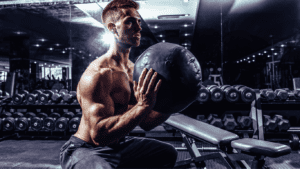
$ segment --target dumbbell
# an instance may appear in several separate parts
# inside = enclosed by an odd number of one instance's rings
[[[1,118],[12,117],[12,113],[8,112],[3,112],[0,117]]]
[[[288,94],[288,98],[291,100],[300,100],[300,89],[294,90],[289,90],[288,88],[285,88],[281,90],[285,90]]]
[[[55,129],[56,131],[60,131],[62,132],[67,130],[68,129],[68,125],[69,119],[65,117],[60,117],[57,121],[56,119],[55,125]]]
[[[37,114],[37,117],[42,118],[40,119],[44,119],[49,116],[45,113],[41,112]]]
[[[272,118],[268,115],[264,115],[264,126],[267,132],[268,131],[273,131],[277,128],[277,124],[275,120],[274,119],[270,119]]]
[[[246,103],[250,103],[255,100],[255,94],[254,90],[246,86],[240,85],[234,85],[233,87],[239,91],[241,100]]]
[[[282,89],[277,89],[274,91],[277,99],[281,101],[286,101],[289,96],[287,92],[288,91],[286,91]]]
[[[223,91],[219,88],[217,88],[219,87],[215,85],[211,85],[206,88],[210,93],[211,99],[213,102],[219,102],[223,100],[224,96]]]
[[[82,116],[82,112],[77,112],[74,116],[74,117],[78,117],[81,118]]]
[[[289,143],[292,150],[296,150],[300,149],[300,145],[299,136],[296,134],[290,134],[289,139]]]
[[[252,120],[249,116],[238,116],[237,121],[237,122],[242,129],[246,129],[251,128]]]
[[[3,129],[1,130],[6,131],[13,131],[15,128],[15,118],[13,117],[7,117],[3,119],[2,125]]]
[[[76,132],[78,129],[80,122],[81,118],[79,117],[73,117],[69,122],[69,131],[72,132]]]
[[[233,115],[231,114],[225,114],[222,121],[223,121],[224,128],[227,130],[232,131],[234,130],[237,125],[236,121]]]
[[[220,87],[220,88],[223,92],[225,96],[225,99],[229,102],[231,103],[238,102],[239,98],[240,98],[240,94],[238,90],[229,85],[224,85]]]
[[[31,118],[36,117],[36,114],[32,112],[27,112],[25,115],[26,118]]]
[[[205,117],[205,115],[197,115],[196,119],[205,123],[208,123],[208,121]]]
[[[58,104],[56,103],[61,103],[61,101],[63,101],[64,94],[65,95],[69,93],[64,92],[68,90],[63,89],[65,90],[61,89],[64,91],[61,91],[58,93],[54,93],[51,98],[52,102]]]
[[[13,114],[12,112],[12,117],[15,118],[25,117],[24,116],[24,114],[20,112],[14,112]]]
[[[57,93],[64,94],[66,94],[70,92],[66,89],[59,89],[61,90]]]
[[[219,119],[217,114],[216,114],[209,114],[209,115],[207,119],[209,123],[210,124],[220,128],[224,127],[223,126],[222,120],[220,118]]]
[[[276,96],[272,89],[264,89],[260,90],[260,95],[262,98],[267,100],[268,101],[273,101],[276,97]]]
[[[18,117],[20,118],[16,118],[15,121],[15,131],[24,131],[28,129],[29,127],[29,123],[30,119],[26,117]]]
[[[275,120],[277,124],[278,130],[281,131],[287,131],[290,127],[290,125],[289,120],[285,119],[283,119],[282,115],[280,115],[276,114],[275,116],[274,114],[273,120]]]
[[[28,91],[24,90],[20,91],[17,95],[16,93],[13,97],[13,103],[18,105],[23,103],[26,99],[26,96],[30,93]]]
[[[70,91],[70,93],[64,94],[63,98],[64,102],[69,103],[69,104],[75,102],[73,101],[77,99],[76,95],[76,91]]]
[[[210,92],[205,88],[207,87],[202,86],[199,91],[199,97],[196,99],[200,102],[207,102],[210,98]]]
[[[38,99],[40,103],[46,104],[50,102],[52,95],[56,92],[54,92],[51,90],[46,90],[41,94],[39,95]]]
[[[74,113],[69,111],[69,112],[64,113],[62,116],[63,117],[65,117],[70,120],[71,119],[76,115]]]
[[[43,128],[48,131],[52,131],[55,130],[55,124],[56,120],[60,118],[60,114],[54,112],[50,114],[48,118],[47,116],[44,120],[43,124]]]

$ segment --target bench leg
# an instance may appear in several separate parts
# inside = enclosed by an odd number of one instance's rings
[[[264,169],[265,163],[265,161],[264,156],[256,156],[252,162],[251,168],[260,169]]]

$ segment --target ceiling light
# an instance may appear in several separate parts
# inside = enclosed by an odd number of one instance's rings
[[[282,47],[284,47],[283,43],[281,46]]]
[[[53,50],[53,48],[49,48],[49,50]]]
[[[47,63],[44,64],[47,65]]]
[[[82,53],[82,51],[79,51],[79,53]]]
[[[54,64],[51,65],[54,66]]]
[[[34,46],[38,47],[41,45],[37,44]]]
[[[241,60],[240,60],[241,62],[243,61]]]
[[[272,52],[274,49],[275,48],[271,48]]]
[[[91,56],[91,54],[88,55]]]
[[[187,32],[185,35],[186,36],[188,36]]]
[[[62,51],[62,53],[65,53],[65,51]]]
[[[267,51],[264,51],[264,53],[267,53]]]
[[[45,40],[46,39],[42,39],[40,40],[44,42]]]
[[[162,40],[162,42],[165,42],[165,40]]]
[[[258,53],[258,55],[261,55],[261,53]]]
[[[187,27],[189,25],[185,24],[184,23],[184,27]]]
[[[252,61],[255,62],[255,60]]]
[[[267,56],[270,57],[270,55]]]
[[[246,58],[249,59],[249,57]]]
[[[187,47],[184,48],[187,49]]]
[[[157,27],[159,26],[154,26],[155,29],[159,28]]]
[[[162,33],[161,35],[158,36],[163,37]]]
[[[239,63],[239,61],[236,62]]]
[[[249,64],[251,61],[248,61]]]
[[[252,56],[255,57],[255,55]]]
[[[36,60],[34,63],[36,64]]]
[[[246,60],[245,58],[244,61]]]
[[[81,58],[84,59],[84,57]]]
[[[274,53],[274,55],[277,55],[277,53]]]

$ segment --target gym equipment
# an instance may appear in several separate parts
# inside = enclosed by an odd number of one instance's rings
[[[38,117],[42,119],[44,119],[49,116],[45,113],[41,112],[42,113],[37,114],[37,118]]]
[[[233,115],[231,114],[225,114],[222,121],[223,121],[224,128],[227,130],[232,131],[234,130],[237,125],[236,121]]]
[[[27,112],[25,115],[26,118],[31,118],[36,117],[36,114],[32,112]]]
[[[54,92],[51,90],[47,90],[45,91],[41,94],[40,94],[38,98],[39,102],[45,104],[49,103],[49,100],[50,102],[52,95],[56,92]]]
[[[60,89],[59,92],[61,94],[68,94],[70,92],[66,89]]]
[[[79,112],[75,114],[74,117],[78,117],[81,118],[82,116],[82,112]]]
[[[76,91],[72,91],[68,94],[66,94],[63,96],[63,100],[67,103],[72,103],[76,98]]]
[[[223,92],[227,101],[231,103],[233,103],[238,102],[238,101],[240,98],[240,94],[238,90],[229,85],[224,85],[219,88],[223,91]]]
[[[73,112],[67,112],[63,114],[62,117],[65,117],[69,119],[69,120],[73,118],[75,116]]]
[[[52,113],[48,116],[54,118],[54,120],[56,120],[62,116],[58,113],[54,112]]]
[[[13,100],[14,104],[18,104],[17,105],[21,104],[25,101],[26,97],[29,93],[28,91],[24,90],[22,91],[20,91],[17,95],[16,93],[13,97]]]
[[[273,101],[276,97],[275,93],[271,90],[273,89],[262,89],[261,91],[260,89],[260,94],[262,98],[267,100],[268,101]]]
[[[250,103],[255,100],[255,94],[254,90],[248,87],[241,85],[236,85],[232,87],[236,88],[239,92],[241,97],[240,97],[242,101],[246,103]]]
[[[12,117],[12,113],[8,112],[3,112],[0,117],[1,118]]]
[[[15,118],[11,117],[8,117],[4,119],[3,122],[3,131],[13,131],[15,128]]]
[[[205,115],[197,115],[196,119],[203,122],[208,123],[208,121],[205,117]]]
[[[62,101],[63,97],[63,94],[65,93],[54,93],[51,98],[52,102],[55,103],[60,103]]]
[[[277,128],[277,124],[275,120],[274,119],[270,119],[272,118],[268,115],[263,115],[264,121],[264,126],[267,132],[268,131],[273,131]]]
[[[29,125],[28,119],[25,117],[19,117],[21,118],[16,118],[15,121],[15,131],[24,131],[28,129]]]
[[[297,90],[290,90],[287,88],[285,88],[281,90],[285,90],[288,94],[289,101],[290,100],[300,100],[300,90],[299,89]]]
[[[56,119],[55,126],[55,130],[58,131],[62,131],[62,132],[67,130],[68,128],[68,122],[69,120],[65,117],[60,117],[57,121]]]
[[[161,113],[168,114],[177,113],[182,111],[195,101],[199,95],[198,91],[201,87],[202,74],[200,65],[198,61],[191,52],[187,50],[183,47],[179,45],[170,43],[157,43],[144,51],[139,57],[135,63],[134,67],[133,78],[134,81],[138,82],[141,74],[146,67],[149,71],[151,67],[158,75],[157,81],[162,78],[162,84],[160,89],[157,94],[156,103],[153,110],[157,111]]]
[[[200,102],[207,102],[210,98],[210,92],[206,89],[205,85],[204,87],[203,85],[199,91],[199,97],[196,99]]]
[[[215,85],[211,85],[207,87],[207,89],[210,93],[211,99],[213,102],[221,102],[223,100],[224,96],[224,95],[223,91],[219,88],[217,88],[219,87]]]
[[[31,130],[36,131],[38,131],[42,129],[43,123],[42,119],[39,117],[34,117],[32,118],[31,118],[30,122],[30,126]]]
[[[248,116],[238,116],[237,121],[237,122],[242,129],[246,129],[251,127],[252,121],[252,119]]]
[[[76,117],[72,118],[69,122],[69,131],[72,132],[76,132],[78,129],[80,122],[80,118],[79,117]]]
[[[12,112],[12,117],[15,118],[25,117],[24,116],[24,114],[20,112],[14,112],[13,114]]]
[[[222,159],[222,163],[226,168],[263,168],[265,163],[265,157],[278,157],[292,153],[290,147],[282,144],[267,141],[248,138],[239,139],[239,136],[235,134],[230,132],[202,122],[184,115],[180,114],[175,114],[177,115],[172,115],[164,122],[168,125],[179,131],[182,137],[186,147],[190,154],[191,158],[181,161],[177,161],[174,168],[189,168],[191,167],[181,167],[192,164],[197,167],[205,168],[205,161],[216,158]],[[200,154],[195,143],[195,139],[204,141],[217,146],[225,153],[220,152],[212,153],[205,155]],[[252,163],[251,167],[243,160],[249,160],[249,156],[243,157],[242,153],[253,156],[255,157]],[[239,161],[243,166],[236,167],[231,161]]]
[[[27,103],[32,104],[37,104],[38,102],[38,97],[41,93],[42,94],[40,90],[36,90],[35,93],[29,93],[26,97]]]
[[[276,89],[275,92],[276,98],[280,101],[286,101],[289,96],[287,92],[285,90],[281,89]]]
[[[280,115],[276,114],[275,116],[274,114],[273,120],[275,120],[277,124],[278,130],[281,131],[287,131],[290,127],[290,125],[289,120],[285,119],[283,119],[282,115]]]
[[[47,131],[53,131],[55,128],[55,123],[56,119],[52,117],[46,117],[43,122],[43,128]]]
[[[210,124],[217,127],[222,128],[223,126],[222,120],[220,118],[219,119],[217,114],[216,114],[209,114],[209,115],[207,119],[209,123]]]
[[[298,150],[300,147],[299,148],[300,144],[299,137],[297,134],[290,134],[289,139],[289,143],[292,150]]]

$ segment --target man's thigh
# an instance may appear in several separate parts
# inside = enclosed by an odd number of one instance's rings
[[[63,169],[76,168],[102,169],[108,169],[115,168],[119,165],[120,161],[120,154],[117,153],[112,149],[108,147],[89,148],[82,146],[71,144],[61,153],[61,164]]]
[[[129,139],[128,139],[123,143],[121,143],[120,147],[119,152],[121,155],[121,161],[118,167],[119,168],[173,168],[175,164],[178,155],[176,149],[171,144],[157,140],[148,138],[142,138],[137,137]]]

